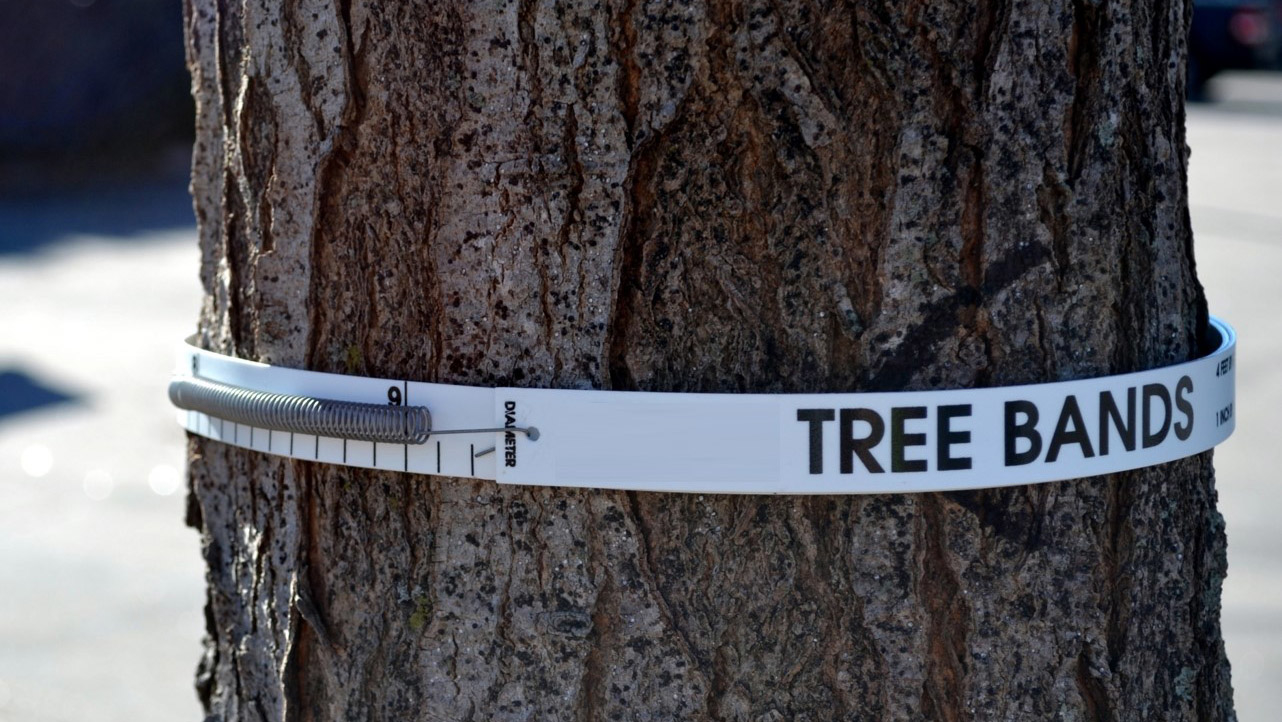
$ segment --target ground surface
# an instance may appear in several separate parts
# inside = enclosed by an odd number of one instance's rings
[[[0,197],[0,722],[198,720],[201,716],[191,685],[202,629],[203,574],[197,534],[183,526],[183,439],[164,396],[174,343],[193,329],[199,297],[195,233],[182,179],[149,184],[30,198]],[[1241,721],[1272,720],[1282,699],[1282,526],[1274,521],[1282,502],[1282,487],[1273,482],[1282,463],[1282,447],[1273,425],[1282,402],[1282,294],[1282,75],[1236,75],[1215,83],[1220,102],[1190,109],[1191,197],[1200,274],[1215,312],[1239,330],[1238,430],[1216,453],[1221,503],[1228,524],[1230,572],[1225,587],[1223,620]]]

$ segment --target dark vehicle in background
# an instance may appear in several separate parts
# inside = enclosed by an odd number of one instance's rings
[[[1188,95],[1191,100],[1206,100],[1206,81],[1223,70],[1242,69],[1277,68],[1282,57],[1282,0],[1195,0],[1189,42],[1188,69]]]

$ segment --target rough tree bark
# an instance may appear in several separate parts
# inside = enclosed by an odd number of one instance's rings
[[[433,2],[188,0],[188,48],[199,112],[193,186],[203,256],[200,342],[216,350],[293,367],[454,383],[570,388],[781,392],[966,387],[1076,378],[1170,364],[1195,356],[1206,318],[1187,217],[1182,92],[1188,3],[1103,0],[885,2],[584,0]],[[1218,620],[1225,542],[1208,455],[1120,476],[971,493],[824,497],[697,496],[528,488],[292,462],[192,439],[190,522],[202,531],[208,568],[207,648],[197,685],[212,720],[425,720],[1232,719],[1231,691]]]

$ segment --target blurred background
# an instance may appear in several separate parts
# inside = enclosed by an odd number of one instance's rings
[[[0,0],[0,722],[198,720],[201,715],[192,684],[203,632],[203,570],[197,532],[184,527],[184,440],[165,395],[174,344],[193,330],[200,299],[196,234],[187,188],[192,107],[183,56],[181,4],[178,0]],[[1282,314],[1277,311],[1282,255],[1282,1],[1197,0],[1190,44],[1188,136],[1191,148],[1190,195],[1199,273],[1214,311],[1240,330],[1238,430],[1216,453],[1221,508],[1228,522],[1230,571],[1225,584],[1223,621],[1241,721],[1276,719],[1282,698],[1282,526],[1274,521],[1282,496],[1273,476],[1282,465],[1282,447],[1273,431],[1282,388]]]

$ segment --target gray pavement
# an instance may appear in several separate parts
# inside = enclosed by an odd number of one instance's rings
[[[197,534],[183,526],[183,438],[164,399],[174,342],[192,330],[199,302],[194,231],[181,179],[155,186],[64,197],[44,203],[0,198],[0,603],[0,722],[86,720],[150,722],[201,719],[192,684],[202,630],[203,575]],[[1282,527],[1274,519],[1282,503],[1282,486],[1270,483],[1282,461],[1282,445],[1272,427],[1282,400],[1282,313],[1278,308],[1282,253],[1282,75],[1240,75],[1215,84],[1222,102],[1190,109],[1191,193],[1199,272],[1214,311],[1240,330],[1238,432],[1215,453],[1222,507],[1228,524],[1230,569],[1225,589],[1223,618],[1241,721],[1272,720],[1282,703]],[[5,415],[5,403],[31,409]]]
[[[190,209],[181,179],[158,186],[71,196],[52,203],[0,201],[0,375],[0,395],[67,400],[0,417],[0,720],[16,722],[198,720],[202,716],[192,686],[203,629],[203,572],[197,533],[183,527],[185,440],[165,402],[173,341],[191,332],[199,305],[198,260]]]
[[[1236,434],[1216,450],[1215,460],[1221,510],[1227,521],[1229,569],[1224,589],[1223,622],[1240,720],[1247,722],[1277,719],[1282,705],[1282,526],[1276,520],[1282,505],[1282,486],[1273,483],[1282,464],[1282,440],[1276,427],[1282,400],[1282,306],[1282,121],[1282,75],[1236,75],[1217,85],[1222,103],[1191,107],[1187,124],[1190,149],[1190,206],[1199,276],[1206,290],[1211,312],[1232,322],[1239,334]]]

